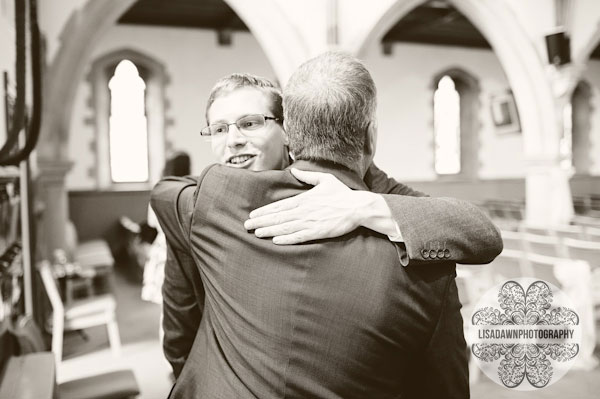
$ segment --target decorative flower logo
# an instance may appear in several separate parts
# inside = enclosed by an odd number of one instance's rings
[[[573,310],[563,307],[552,308],[553,293],[549,286],[544,281],[536,281],[529,285],[526,292],[517,281],[509,281],[503,284],[498,295],[498,300],[501,310],[490,307],[481,308],[474,313],[472,319],[472,324],[482,326],[512,325],[517,326],[556,326],[579,325],[579,317]],[[481,343],[472,345],[472,354],[484,362],[491,362],[502,358],[498,368],[498,375],[501,381],[506,387],[513,388],[518,387],[526,378],[531,385],[536,388],[543,388],[551,381],[553,374],[553,368],[549,358],[556,361],[565,362],[574,358],[579,353],[579,345],[567,343],[540,343],[530,344],[516,343],[506,344]]]

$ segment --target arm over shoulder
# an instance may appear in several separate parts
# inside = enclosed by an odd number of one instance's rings
[[[373,192],[380,193],[387,203],[394,219],[402,235],[410,264],[446,261],[468,264],[483,264],[491,262],[503,249],[502,240],[498,229],[481,210],[469,202],[452,198],[431,198],[396,181],[388,176],[373,164],[365,176],[365,181]]]

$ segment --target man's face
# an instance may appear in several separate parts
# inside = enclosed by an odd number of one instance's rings
[[[255,171],[282,169],[287,166],[286,137],[281,124],[273,120],[265,120],[265,126],[248,134],[240,131],[236,124],[231,124],[227,134],[211,137],[212,150],[222,164],[232,167],[249,169]],[[262,114],[268,117],[274,116],[271,110],[271,99],[270,95],[254,88],[247,87],[238,89],[217,98],[211,106],[208,112],[208,119],[210,124],[219,123],[233,123],[243,117],[254,114]]]

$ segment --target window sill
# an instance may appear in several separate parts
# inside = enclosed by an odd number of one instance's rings
[[[435,178],[434,182],[454,182],[458,183],[462,182],[464,183],[471,182],[475,182],[479,180],[480,179],[476,176],[472,176],[465,174],[460,173],[458,174],[440,174],[436,175],[436,180]]]
[[[141,182],[139,183],[114,183],[110,186],[103,189],[103,191],[148,191],[153,189],[154,184],[147,182]]]

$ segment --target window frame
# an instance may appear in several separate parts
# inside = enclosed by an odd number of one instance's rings
[[[168,119],[166,115],[168,102],[165,96],[165,89],[169,81],[164,65],[153,58],[134,50],[128,49],[122,49],[111,52],[96,59],[92,64],[88,79],[92,89],[91,98],[89,105],[94,116],[95,134],[92,145],[96,157],[94,169],[90,171],[90,176],[95,178],[97,190],[126,191],[149,190],[160,179],[165,160],[165,155],[170,143],[166,139],[166,128]],[[109,124],[110,112],[110,91],[107,85],[114,74],[116,67],[123,59],[127,59],[134,63],[146,85],[145,96],[148,142],[148,163],[149,179],[145,182],[114,182],[111,175],[110,158]]]
[[[478,179],[478,173],[481,168],[479,157],[481,146],[479,139],[479,132],[482,127],[480,116],[482,107],[480,99],[481,91],[479,82],[475,75],[459,67],[450,67],[444,69],[435,75],[430,86],[431,94],[431,147],[433,155],[431,166],[437,180],[450,181],[473,181]],[[460,172],[453,174],[438,174],[435,167],[435,156],[436,150],[434,120],[434,95],[443,76],[448,76],[454,81],[456,90],[459,94],[460,100]]]

